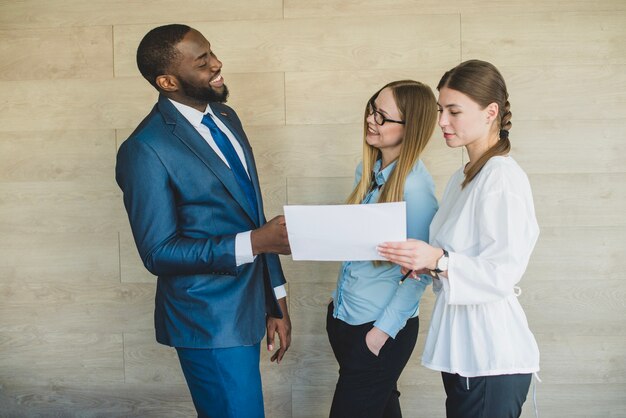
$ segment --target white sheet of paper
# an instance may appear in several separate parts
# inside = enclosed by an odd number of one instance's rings
[[[384,260],[375,250],[378,244],[388,241],[406,241],[406,202],[394,202],[392,203],[341,205],[320,205],[300,206],[296,205],[284,206],[284,211],[293,260],[343,261]]]

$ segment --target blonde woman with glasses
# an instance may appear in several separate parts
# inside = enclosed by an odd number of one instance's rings
[[[387,262],[349,261],[342,264],[337,283],[327,314],[327,334],[340,369],[330,414],[332,418],[358,417],[362,418],[401,417],[397,381],[411,354],[417,340],[419,324],[419,302],[424,289],[433,281],[427,276],[420,280],[408,280],[402,283],[400,267]],[[433,181],[420,157],[434,131],[437,115],[436,100],[430,87],[415,81],[403,80],[389,83],[374,94],[368,102],[364,117],[363,161],[357,166],[355,187],[346,202],[352,204],[363,204],[405,201],[407,209],[407,236],[415,239],[428,240],[429,223],[437,210]]]

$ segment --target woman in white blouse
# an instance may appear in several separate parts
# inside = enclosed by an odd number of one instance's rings
[[[539,350],[518,299],[517,283],[521,280],[539,233],[528,177],[508,153],[510,149],[509,132],[512,125],[506,85],[499,71],[492,64],[482,61],[472,60],[464,62],[444,74],[438,86],[439,123],[448,146],[455,148],[465,146],[470,161],[452,176],[445,190],[439,209],[430,226],[430,244],[417,240],[382,244],[378,249],[387,259],[403,267],[403,273],[413,269],[412,277],[428,272],[435,276],[433,287],[437,295],[422,360],[424,366],[441,372],[447,396],[446,407],[448,417],[519,417],[533,374],[539,370]]]

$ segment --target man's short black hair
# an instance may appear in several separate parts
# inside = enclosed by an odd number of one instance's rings
[[[159,88],[156,83],[156,78],[167,73],[171,65],[179,58],[180,54],[176,46],[192,28],[188,26],[180,24],[171,24],[154,28],[145,35],[138,46],[137,53],[137,63],[139,70],[145,79],[158,90]]]

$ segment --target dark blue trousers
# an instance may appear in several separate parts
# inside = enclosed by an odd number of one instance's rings
[[[459,375],[442,372],[442,378],[447,396],[446,403],[447,418],[518,418],[521,414],[522,406],[526,399],[532,376],[531,374],[522,374],[487,376],[483,376],[467,378]]]
[[[255,345],[214,349],[202,349],[176,348],[181,366],[199,418],[264,418],[264,408],[259,364],[260,354],[260,342]]]

